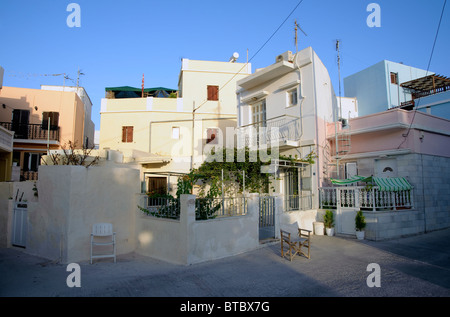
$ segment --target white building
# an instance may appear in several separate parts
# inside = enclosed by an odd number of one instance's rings
[[[261,135],[262,128],[274,128],[278,129],[278,133],[265,136],[274,145],[278,145],[280,155],[296,157],[304,159],[309,155],[318,156],[313,164],[294,164],[286,162],[281,162],[275,168],[276,174],[273,181],[277,192],[284,194],[285,206],[290,210],[304,210],[317,208],[318,200],[313,194],[316,190],[322,184],[327,173],[329,154],[326,137],[326,127],[328,122],[333,122],[337,101],[327,69],[312,48],[309,47],[295,54],[288,51],[276,57],[275,63],[265,68],[258,70],[253,74],[237,82],[238,88],[238,126],[241,133],[240,146],[253,146],[257,143],[262,144]]]

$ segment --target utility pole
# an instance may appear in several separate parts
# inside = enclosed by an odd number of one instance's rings
[[[338,86],[339,84],[339,111],[337,108],[335,112],[336,113],[335,122],[335,138],[336,158],[336,170],[338,180],[339,178],[339,148],[338,139],[337,124],[341,115],[342,111],[341,104],[341,89],[340,68],[340,41],[336,40],[337,61],[338,65],[338,75],[339,81]]]

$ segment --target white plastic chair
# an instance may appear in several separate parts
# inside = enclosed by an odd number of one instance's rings
[[[113,230],[113,227],[111,223],[97,223],[93,225],[91,236],[91,245],[90,249],[91,251],[90,261],[91,265],[94,258],[101,258],[114,257],[114,263],[116,263],[116,234]],[[113,250],[111,254],[101,254],[93,255],[93,246],[106,246],[109,245],[113,245]],[[111,237],[109,241],[108,237]]]

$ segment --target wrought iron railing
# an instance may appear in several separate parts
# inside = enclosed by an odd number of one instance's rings
[[[312,199],[313,195],[311,194],[307,194],[309,195],[288,195],[285,197],[284,204],[284,210],[287,211],[294,211],[311,210],[312,208]]]
[[[277,116],[263,122],[258,122],[242,126],[238,128],[238,138],[242,146],[251,147],[261,145],[268,145],[275,143],[289,141],[296,141],[300,139],[301,135],[301,123],[300,118],[288,115]]]
[[[201,198],[197,197],[195,203],[196,220],[204,220],[222,217],[240,216],[247,214],[247,199],[244,197],[234,197],[212,198]],[[180,200],[171,196],[155,197],[147,196],[146,198],[145,209],[147,214],[158,218],[179,219],[180,217]]]
[[[244,196],[242,197],[230,197],[208,198],[196,198],[196,220],[205,220],[215,218],[224,217],[241,216],[247,214],[247,200]]]
[[[14,138],[17,139],[21,139],[44,140],[50,140],[55,141],[53,140],[59,141],[60,137],[60,127],[52,127],[49,129],[45,127],[41,124],[25,124],[10,122],[0,122],[0,126],[1,126],[10,131],[15,131]]]

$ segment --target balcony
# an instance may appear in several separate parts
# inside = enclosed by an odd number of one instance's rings
[[[14,131],[14,138],[15,140],[19,139],[24,140],[45,140],[59,141],[60,135],[59,130],[60,132],[60,127],[52,127],[49,129],[43,128],[42,124],[26,124],[7,122],[0,122],[0,126],[1,126],[10,131]]]
[[[277,146],[281,149],[293,148],[299,146],[299,142],[301,135],[301,122],[299,117],[287,115],[277,116],[263,122],[258,122],[242,126],[238,128],[239,145],[251,148],[261,146]]]

